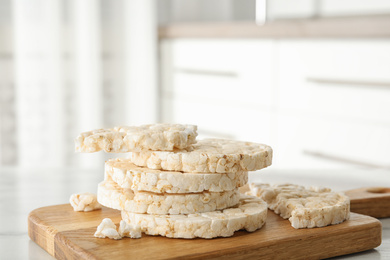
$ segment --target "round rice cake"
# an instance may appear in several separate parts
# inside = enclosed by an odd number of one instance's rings
[[[187,148],[192,144],[196,142],[197,130],[197,126],[193,125],[167,124],[148,124],[150,125],[132,126],[124,126],[107,129],[99,129],[82,133],[75,139],[75,147],[77,152],[85,152],[89,153],[104,150],[105,152],[118,153],[146,150],[154,150],[171,151],[175,149],[183,149]]]
[[[259,197],[268,203],[268,207],[277,214],[286,219],[288,218],[294,228],[306,228],[321,227],[333,224],[338,224],[348,219],[350,215],[350,201],[348,197],[341,193],[331,192],[329,188],[313,187],[306,188],[302,186],[293,184],[286,184],[274,185],[250,183],[250,190],[247,194]]]
[[[247,142],[222,139],[205,139],[199,141],[191,146],[188,150],[176,151],[148,151],[132,152],[131,160],[135,165],[146,167],[153,169],[159,169],[171,171],[193,172],[206,173],[236,173],[244,171],[253,171],[261,169],[271,165],[272,161],[272,147],[262,144]]]
[[[252,232],[261,228],[265,223],[267,216],[267,204],[261,199],[251,196],[242,195],[238,204],[234,207],[219,211],[215,211],[185,215],[156,215],[140,214],[122,211],[122,219],[131,225],[139,227],[143,233],[151,235],[158,235],[173,238],[196,238],[196,237],[209,239],[217,237],[228,237],[233,236],[235,231],[244,230]]]
[[[148,191],[158,193],[191,193],[207,191],[214,192],[232,191],[246,184],[248,180],[248,172],[226,173],[185,173],[181,172],[157,170],[136,166],[128,159],[119,159],[110,159],[105,164],[105,178],[110,179],[116,183],[122,188],[129,189],[136,191]]]
[[[121,188],[114,182],[105,180],[98,185],[98,202],[104,206],[115,209],[128,211],[135,213],[162,214],[189,214],[203,212],[207,212],[226,208],[234,206],[239,202],[240,194],[238,189],[230,191],[220,192],[185,193],[180,194],[164,193],[159,194],[150,192],[136,191]]]

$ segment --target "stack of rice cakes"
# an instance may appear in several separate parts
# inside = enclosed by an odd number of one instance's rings
[[[103,206],[121,210],[123,219],[130,225],[139,227],[146,234],[178,238],[208,238],[232,236],[235,231],[242,229],[252,232],[262,227],[265,222],[267,214],[267,204],[262,200],[254,196],[247,196],[239,193],[239,188],[248,182],[248,171],[260,170],[272,164],[272,150],[268,145],[220,139],[206,139],[196,142],[197,127],[192,125],[157,124],[135,127],[119,127],[111,129],[103,129],[82,133],[76,140],[76,152],[95,152],[101,150],[108,152],[133,152],[128,159],[120,158],[108,160],[105,165],[105,179],[98,186],[98,200]]]

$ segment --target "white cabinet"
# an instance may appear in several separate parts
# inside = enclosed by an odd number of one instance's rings
[[[384,14],[390,12],[390,1],[386,0],[321,0],[321,15],[326,16],[334,16],[351,15],[374,14]]]
[[[192,123],[199,125],[200,137],[210,136],[268,143],[274,148],[274,168],[318,168],[362,166],[390,168],[390,40],[263,40],[257,39],[249,40],[181,39],[179,40],[163,40],[162,45],[162,101],[161,119],[165,122]]]
[[[390,13],[390,1],[386,0],[297,0],[293,1],[287,0],[271,0],[267,2],[267,18],[270,20],[284,19],[299,18],[324,17],[341,16],[373,15],[382,15]]]
[[[227,102],[252,106],[273,106],[276,96],[275,97],[276,89],[268,87],[274,84],[275,76],[275,46],[274,41],[236,40],[227,41],[223,40],[168,40],[163,42],[163,62],[162,67],[165,67],[168,79],[171,82],[164,85],[163,91],[174,93],[176,97],[181,99],[186,98],[208,100],[211,102]]]
[[[163,82],[162,93],[163,101],[162,120],[166,122],[194,123],[199,126],[201,136],[208,136],[241,139],[269,143],[272,139],[273,134],[272,127],[272,114],[275,107],[276,89],[270,87],[275,82],[275,46],[274,41],[236,40],[229,41],[221,40],[167,40],[162,43],[162,54]]]
[[[317,4],[316,0],[296,0],[292,1],[288,0],[272,0],[267,2],[267,19],[270,20],[296,18],[309,18],[318,15]]]
[[[279,46],[279,99],[278,103],[279,115],[287,117],[298,117],[301,123],[294,130],[301,132],[299,149],[301,153],[322,157],[335,161],[347,162],[351,164],[390,168],[390,41],[386,40],[378,41],[349,41],[323,40],[321,41],[280,41]],[[277,142],[282,148],[285,142]]]

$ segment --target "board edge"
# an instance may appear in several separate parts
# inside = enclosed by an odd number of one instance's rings
[[[28,216],[28,235],[32,241],[33,241],[43,249],[51,255],[54,256],[54,237],[58,232],[56,229],[49,225],[37,215],[43,209],[51,207],[51,206],[44,207],[38,208],[30,212]]]

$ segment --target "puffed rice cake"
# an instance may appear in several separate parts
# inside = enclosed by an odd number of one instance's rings
[[[115,183],[111,181],[103,181],[98,186],[98,202],[104,206],[115,209],[124,210],[135,213],[162,214],[188,214],[213,211],[234,206],[239,202],[240,194],[238,189],[230,191],[220,192],[183,193],[181,194],[163,193],[161,194],[149,192],[135,192],[130,189],[125,189],[121,188]]]
[[[333,224],[338,224],[348,219],[350,215],[350,201],[348,197],[341,193],[331,192],[329,188],[313,187],[306,188],[302,186],[291,184],[270,185],[268,184],[258,184],[252,183],[250,186],[250,190],[247,194],[259,197],[268,203],[268,207],[277,214],[286,219],[288,218],[294,228],[306,228],[321,227]]]
[[[259,229],[264,225],[267,217],[267,204],[262,200],[256,197],[243,195],[240,200],[237,206],[219,211],[214,211],[210,212],[185,215],[162,215],[140,214],[122,211],[122,219],[130,224],[141,228],[142,232],[151,235],[158,235],[173,238],[196,238],[196,237],[209,239],[217,237],[228,237],[233,236],[235,231],[244,229],[249,232]]]
[[[146,150],[154,150],[171,151],[175,149],[183,149],[187,148],[192,144],[196,142],[197,130],[197,126],[193,125],[167,124],[148,124],[150,125],[132,126],[124,126],[107,129],[99,129],[82,133],[75,139],[75,148],[77,152],[85,152],[89,153],[104,150],[105,152],[118,153]]]
[[[261,169],[271,165],[272,161],[272,148],[264,144],[259,144],[255,143],[221,139],[206,139],[198,141],[196,144],[193,144],[191,150],[173,151],[149,151],[145,150],[138,152],[132,152],[131,160],[135,165],[146,167],[153,169],[159,169],[171,171],[193,172],[206,173],[235,173],[243,171],[253,171]]]
[[[113,181],[118,184],[121,188],[130,189],[137,191],[148,191],[158,193],[188,193],[208,191],[213,192],[231,191],[245,185],[248,180],[248,172],[224,173],[191,173],[157,170],[136,166],[127,159],[116,158],[118,159],[109,159],[105,164],[105,178]]]

